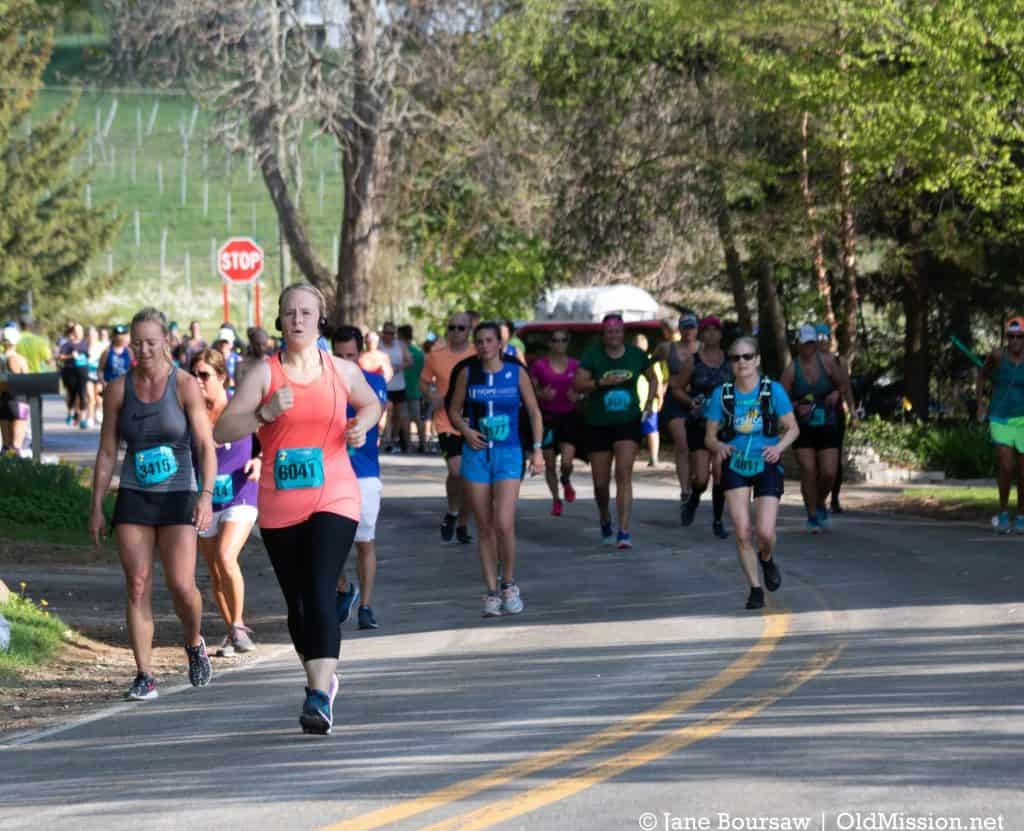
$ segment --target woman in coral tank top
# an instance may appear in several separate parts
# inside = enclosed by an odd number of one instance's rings
[[[307,674],[306,699],[299,719],[304,732],[329,734],[338,684],[335,672],[340,648],[340,631],[336,607],[336,586],[353,541],[360,515],[360,492],[346,446],[360,447],[381,416],[379,401],[357,366],[334,357],[317,346],[320,329],[326,325],[326,305],[323,295],[310,284],[294,284],[285,288],[279,299],[278,328],[282,331],[286,349],[245,375],[235,395],[215,426],[215,440],[223,444],[257,431],[264,457],[259,485],[258,504],[261,534],[286,601],[290,636]],[[346,408],[351,403],[355,417],[347,421]]]

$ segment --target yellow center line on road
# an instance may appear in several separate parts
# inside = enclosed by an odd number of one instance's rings
[[[481,792],[547,769],[632,737],[666,720],[677,716],[754,672],[776,648],[788,631],[792,616],[788,610],[771,610],[764,616],[761,637],[751,648],[716,675],[653,708],[630,716],[597,732],[544,752],[523,759],[485,774],[458,782],[422,796],[323,827],[319,831],[371,831],[467,798]]]
[[[735,705],[725,708],[697,723],[679,728],[634,750],[619,755],[579,773],[553,781],[430,826],[423,831],[477,831],[514,818],[567,798],[632,769],[643,766],[724,731],[742,721],[755,716],[823,671],[836,660],[846,646],[845,641],[832,648],[820,651],[801,667],[785,675],[775,687],[760,695],[750,697]]]

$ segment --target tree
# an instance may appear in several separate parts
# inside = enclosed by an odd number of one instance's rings
[[[411,91],[419,75],[420,64],[439,53],[430,46],[434,33],[451,27],[449,4],[362,0],[330,0],[312,5],[283,0],[108,0],[121,44],[153,78],[184,85],[219,117],[216,133],[234,152],[254,152],[293,261],[305,277],[332,299],[334,322],[366,323],[383,223],[383,203],[392,185],[393,142],[422,114]],[[312,243],[301,208],[301,153],[310,130],[333,137],[341,153],[344,195],[339,214],[339,254],[337,263],[327,263]]]
[[[120,224],[107,207],[87,208],[83,193],[88,172],[72,177],[70,164],[84,138],[71,126],[72,100],[44,124],[34,123],[29,133],[30,112],[52,50],[54,15],[29,0],[11,0],[0,5],[0,161],[0,287],[0,307],[6,316],[15,316],[24,297],[31,291],[40,315],[46,317],[81,293],[96,288],[96,281],[83,280],[90,259],[108,246]]]

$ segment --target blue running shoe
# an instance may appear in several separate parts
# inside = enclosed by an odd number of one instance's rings
[[[831,531],[829,511],[823,507],[819,507],[817,513],[817,519],[819,526],[822,531]]]
[[[1020,515],[1015,517],[1014,529],[1016,534],[1020,534],[1024,535],[1024,516]]]
[[[812,534],[820,534],[822,530],[817,517],[809,517],[806,522],[806,529]]]
[[[344,624],[350,619],[352,608],[355,607],[360,595],[360,591],[357,583],[349,582],[349,586],[347,592],[337,592],[336,605],[339,624]]]
[[[630,533],[626,531],[619,530],[617,537],[617,549],[631,549],[633,546]]]
[[[332,702],[330,696],[322,691],[306,687],[306,695],[299,721],[304,733],[323,735],[330,734],[333,723]]]
[[[997,516],[993,518],[992,523],[996,533],[1002,535],[1011,533],[1011,526],[1008,512],[1004,511]]]
[[[614,545],[616,540],[611,521],[601,523],[601,533],[602,543],[606,545]]]
[[[362,630],[377,629],[379,626],[375,618],[372,607],[363,606],[358,609],[358,627]]]
[[[712,527],[713,535],[722,540],[729,538],[729,534],[724,527],[723,521],[714,521]]]

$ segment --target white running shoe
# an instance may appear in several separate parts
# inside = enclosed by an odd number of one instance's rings
[[[499,594],[484,594],[483,603],[483,609],[482,613],[483,617],[497,617],[502,615],[502,598]]]
[[[515,615],[520,613],[524,610],[524,605],[520,595],[520,591],[517,584],[512,584],[502,590],[501,599],[501,609],[506,614]]]

